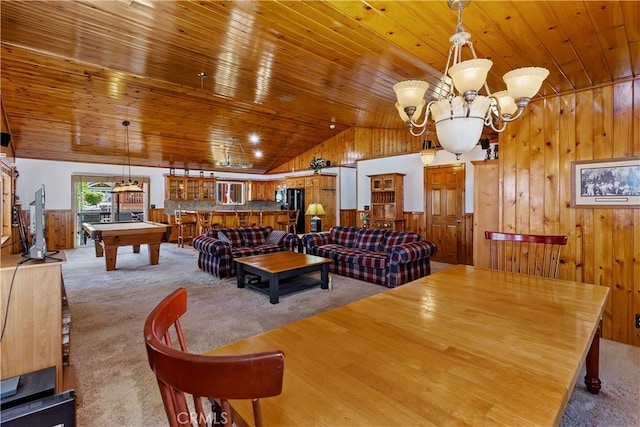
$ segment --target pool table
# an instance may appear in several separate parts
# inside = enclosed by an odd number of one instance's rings
[[[149,248],[149,265],[157,265],[159,260],[160,243],[168,241],[173,227],[169,224],[165,224],[147,221],[124,221],[122,222],[111,222],[105,223],[99,222],[83,223],[82,228],[94,241],[95,245],[96,257],[102,257],[106,253],[105,259],[107,271],[115,270],[116,264],[117,250],[119,246],[133,245],[133,253],[140,253],[140,244],[148,244]]]

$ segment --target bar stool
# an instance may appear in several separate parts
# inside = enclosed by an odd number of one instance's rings
[[[185,240],[190,241],[194,237],[197,220],[194,212],[181,210],[175,210],[175,220],[178,227],[178,247],[184,247]]]
[[[204,234],[212,228],[213,228],[212,221],[212,211],[198,211],[197,214],[198,231],[200,235]]]
[[[299,214],[300,210],[297,210],[288,212],[287,218],[282,221],[277,221],[283,231],[284,231],[296,234],[296,228],[298,221]]]
[[[253,211],[245,212],[241,212],[235,211],[236,214],[237,224],[238,227],[244,227],[255,226],[256,224],[253,220]]]

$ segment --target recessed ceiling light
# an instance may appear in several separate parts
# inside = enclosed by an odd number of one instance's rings
[[[262,158],[263,152],[259,150],[255,150],[254,152],[254,156],[257,158]]]
[[[249,138],[251,143],[258,143],[260,141],[260,137],[256,134],[251,134]]]

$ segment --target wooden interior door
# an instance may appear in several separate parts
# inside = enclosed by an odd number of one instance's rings
[[[425,204],[427,238],[435,242],[438,248],[437,254],[430,259],[436,261],[456,264],[465,262],[464,241],[464,230],[463,223],[465,208],[464,204],[465,182],[465,169],[463,164],[429,167],[425,168]]]

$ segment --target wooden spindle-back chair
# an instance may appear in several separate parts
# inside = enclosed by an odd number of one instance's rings
[[[228,427],[232,425],[229,399],[252,399],[255,426],[263,426],[259,399],[279,395],[282,390],[284,367],[284,354],[280,351],[273,351],[251,354],[223,356],[217,356],[188,353],[179,320],[187,311],[187,292],[185,288],[179,288],[161,301],[149,314],[144,325],[144,336],[150,367],[156,376],[170,426],[191,426],[192,422],[201,427],[206,425],[207,415],[204,410],[201,398],[208,398],[214,407],[220,402],[220,407],[213,412],[214,417],[208,417]],[[191,414],[185,394],[192,394],[196,414]]]
[[[485,238],[490,241],[490,265],[492,269],[551,278],[557,278],[559,269],[561,248],[566,245],[568,237],[564,235],[541,235],[506,233],[491,231],[485,231]]]
[[[282,220],[278,221],[278,223],[282,230],[295,234],[299,216],[301,210],[296,210],[288,212],[287,217]]]

